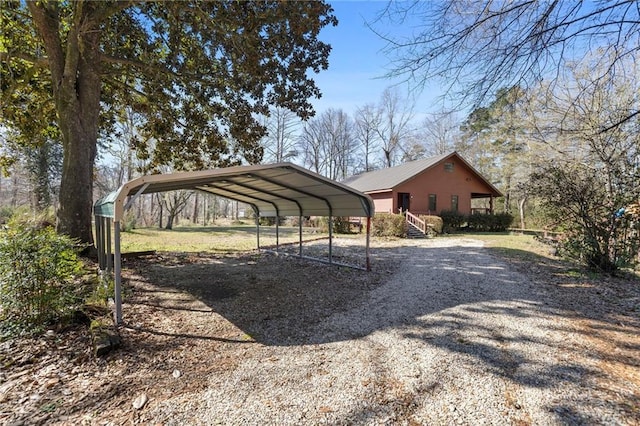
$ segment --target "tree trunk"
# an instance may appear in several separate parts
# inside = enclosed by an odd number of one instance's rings
[[[525,207],[527,198],[523,197],[519,202],[519,208],[520,224],[520,228],[522,229],[526,229],[525,216]]]
[[[507,176],[505,180],[504,199],[504,212],[508,214],[511,210],[510,211],[511,193],[511,177]]]
[[[100,3],[80,3],[74,12],[78,15],[68,30],[64,42],[60,37],[59,6],[57,2],[27,2],[35,25],[45,45],[53,84],[53,93],[63,145],[63,166],[60,189],[57,230],[87,244],[93,244],[92,224],[93,182],[93,170],[97,147],[98,126],[100,111],[101,81],[100,68],[100,45],[101,31],[93,15],[98,8],[102,7]]]
[[[196,192],[195,197],[193,210],[192,217],[192,223],[197,224],[199,213],[199,194],[197,193]]]
[[[60,208],[58,212],[58,219],[57,228],[58,232],[66,234],[84,243],[93,244],[91,224],[92,220],[93,186],[93,169],[96,152],[97,132],[86,131],[82,124],[84,115],[92,115],[79,111],[74,117],[74,113],[65,114],[64,118],[61,113],[59,119],[61,123],[65,122],[69,129],[64,145],[63,169],[60,187]]]
[[[163,227],[163,216],[164,204],[162,200],[160,195],[158,193],[157,198],[159,205],[159,223],[158,227],[161,228]]]
[[[385,166],[388,168],[392,167],[391,155],[391,151],[389,150],[383,149],[383,151],[385,162]]]
[[[11,207],[15,209],[17,207],[18,203],[18,190],[19,186],[18,179],[18,175],[17,173],[13,173],[12,181],[11,200]]]
[[[165,229],[170,230],[172,230],[174,219],[175,218],[174,214],[170,213],[169,213],[167,218],[167,222],[165,228]]]
[[[51,154],[49,147],[51,142],[47,141],[40,146],[36,148],[31,154],[30,160],[31,164],[29,167],[33,187],[32,196],[32,210],[38,212],[44,211],[51,206],[51,196],[49,180],[49,158]]]

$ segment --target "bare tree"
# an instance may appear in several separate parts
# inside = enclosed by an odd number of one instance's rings
[[[640,69],[634,61],[624,60],[624,79],[612,75],[605,79],[593,80],[600,70],[592,68],[591,57],[570,68],[571,79],[564,82],[562,89],[558,86],[551,97],[549,90],[543,90],[533,104],[541,113],[531,115],[533,133],[539,143],[535,153],[541,156],[546,154],[544,165],[533,176],[532,182],[536,195],[541,198],[551,217],[563,225],[567,233],[567,244],[563,248],[565,253],[582,261],[592,268],[612,272],[622,265],[634,262],[640,242],[637,237],[630,238],[633,221],[626,216],[626,208],[640,199],[640,120],[624,120],[630,111],[637,110],[640,103]],[[581,93],[576,99],[575,92]]]
[[[640,52],[640,4],[635,0],[618,0],[594,2],[584,1],[540,1],[518,0],[506,2],[453,0],[442,2],[424,2],[415,0],[411,2],[391,2],[379,17],[400,25],[410,25],[417,20],[414,30],[406,37],[387,38],[388,46],[387,51],[395,65],[391,76],[404,76],[422,86],[435,78],[444,81],[448,86],[450,94],[475,101],[480,106],[487,95],[492,96],[502,87],[520,86],[526,89],[530,88],[542,79],[557,81],[565,62],[577,60],[599,50],[592,78],[594,82],[621,72],[622,60],[637,60]],[[606,131],[639,115],[640,111],[635,108],[600,131]],[[576,92],[574,100],[583,94]]]
[[[360,153],[357,157],[359,160],[356,165],[357,171],[366,172],[375,169],[375,164],[370,162],[370,155],[379,148],[380,139],[377,131],[381,124],[381,117],[380,110],[373,104],[367,104],[358,108],[355,113],[354,135],[359,143]]]
[[[31,177],[28,171],[24,160],[17,160],[7,169],[12,173],[5,175],[0,173],[0,208],[9,208],[13,209],[20,206],[27,206],[30,202],[31,194],[30,181]]]
[[[163,228],[171,230],[179,214],[185,209],[190,198],[193,194],[193,191],[179,190],[166,192],[161,195],[161,202],[163,206],[163,210],[166,210],[167,220],[165,227]]]
[[[118,188],[124,183],[134,178],[137,171],[145,168],[143,162],[136,158],[133,147],[137,144],[136,140],[141,139],[140,129],[143,124],[141,116],[126,106],[114,113],[115,121],[113,125],[113,132],[100,139],[98,157],[104,161],[96,167],[98,171],[94,184],[99,196],[103,195]],[[146,144],[153,144],[156,142],[147,140]]]
[[[418,136],[421,140],[427,155],[432,156],[444,154],[451,152],[454,148],[456,142],[460,135],[460,123],[455,113],[451,111],[444,111],[442,112],[430,114],[423,120],[422,125],[418,132]]]
[[[265,118],[264,124],[267,130],[267,135],[263,138],[262,142],[264,149],[264,161],[277,163],[287,161],[297,157],[298,153],[296,149],[297,137],[301,122],[297,116],[289,110],[281,107],[271,107],[269,110],[269,116]]]
[[[404,144],[402,148],[403,154],[401,160],[403,162],[413,161],[424,158],[426,157],[427,153],[426,149],[423,143],[416,137],[414,136],[409,138],[408,142]]]
[[[303,163],[305,167],[307,167],[317,173],[322,174],[324,167],[324,162],[322,146],[324,142],[323,129],[321,121],[316,118],[314,118],[305,123],[298,143],[303,156]]]
[[[386,88],[382,94],[379,107],[381,119],[377,132],[381,142],[381,146],[384,164],[385,167],[391,167],[397,164],[400,160],[401,148],[405,138],[411,133],[410,123],[413,118],[413,104],[410,104],[408,99],[401,99],[398,87]]]
[[[322,116],[330,138],[328,142],[328,149],[327,154],[329,167],[327,176],[335,180],[342,180],[349,176],[352,167],[354,154],[356,146],[355,139],[353,133],[353,120],[342,110],[328,109]]]
[[[353,169],[353,159],[356,146],[353,130],[353,123],[351,119],[344,111],[330,108],[305,124],[299,142],[300,150],[304,153],[303,164],[316,172],[330,178],[339,180],[347,177]]]

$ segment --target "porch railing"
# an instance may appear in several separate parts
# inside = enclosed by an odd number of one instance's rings
[[[405,215],[407,223],[421,231],[421,232],[425,234],[427,233],[427,229],[425,221],[421,219],[417,216],[409,212],[410,211],[405,211]]]

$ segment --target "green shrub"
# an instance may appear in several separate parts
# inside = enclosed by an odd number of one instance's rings
[[[274,216],[270,216],[268,217],[261,217],[259,218],[259,222],[260,226],[275,226],[276,222],[276,217]],[[286,221],[286,217],[279,217],[278,225],[282,225],[287,222]]]
[[[9,220],[13,215],[13,210],[11,207],[5,206],[4,207],[0,207],[0,225],[7,223]]]
[[[371,229],[371,235],[379,237],[399,237],[404,238],[407,234],[407,225],[404,215],[400,214],[379,213],[372,218]]]
[[[67,237],[56,234],[52,227],[43,227],[39,228],[22,224],[12,224],[7,231],[0,234],[0,317],[3,334],[15,334],[34,333],[72,313],[75,309],[77,300],[72,282],[82,272],[83,264],[78,258],[74,241]]]
[[[443,223],[443,231],[448,232],[460,230],[466,221],[466,216],[457,211],[449,210],[445,210],[440,213]]]
[[[473,231],[486,232],[499,232],[507,230],[512,224],[514,217],[508,213],[499,213],[497,214],[472,214],[467,217],[468,228]]]
[[[348,217],[333,217],[333,232],[337,234],[351,234],[351,225]]]
[[[472,231],[488,231],[488,220],[489,215],[479,213],[475,213],[467,216],[468,229]]]
[[[353,232],[351,229],[351,224],[348,217],[332,217],[332,232],[336,234],[349,234]],[[328,233],[328,217],[323,216],[321,217],[314,217],[309,219],[303,218],[303,226],[309,226],[318,229],[322,233]],[[297,226],[298,221],[294,222]]]
[[[136,216],[133,212],[129,210],[124,213],[124,215],[123,219],[120,223],[120,230],[123,232],[129,232],[135,229],[137,225],[137,221]]]
[[[493,231],[505,231],[512,226],[514,220],[514,216],[508,213],[503,212],[493,215],[495,221],[493,225],[494,227]]]
[[[424,221],[428,232],[429,228],[433,230],[436,234],[441,234],[443,230],[443,220],[441,217],[432,215],[420,215],[419,218]]]

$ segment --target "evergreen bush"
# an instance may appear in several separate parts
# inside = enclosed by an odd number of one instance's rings
[[[31,334],[40,331],[46,326],[55,322],[74,312],[78,302],[72,281],[82,273],[83,264],[77,255],[75,242],[66,236],[58,235],[52,227],[36,227],[23,224],[11,224],[8,229],[0,234],[0,318],[3,335]]]
[[[333,217],[333,232],[337,234],[351,234],[351,225],[348,217]]]
[[[407,225],[404,215],[400,214],[379,213],[372,218],[371,227],[371,235],[378,237],[397,237],[404,238],[407,234]]]
[[[472,214],[467,217],[468,228],[473,231],[484,232],[499,232],[506,231],[512,224],[514,217],[508,213],[499,213],[497,214]]]
[[[445,232],[458,231],[465,224],[466,220],[466,216],[461,213],[457,211],[449,210],[445,210],[440,213],[440,216],[443,222],[443,231]]]

